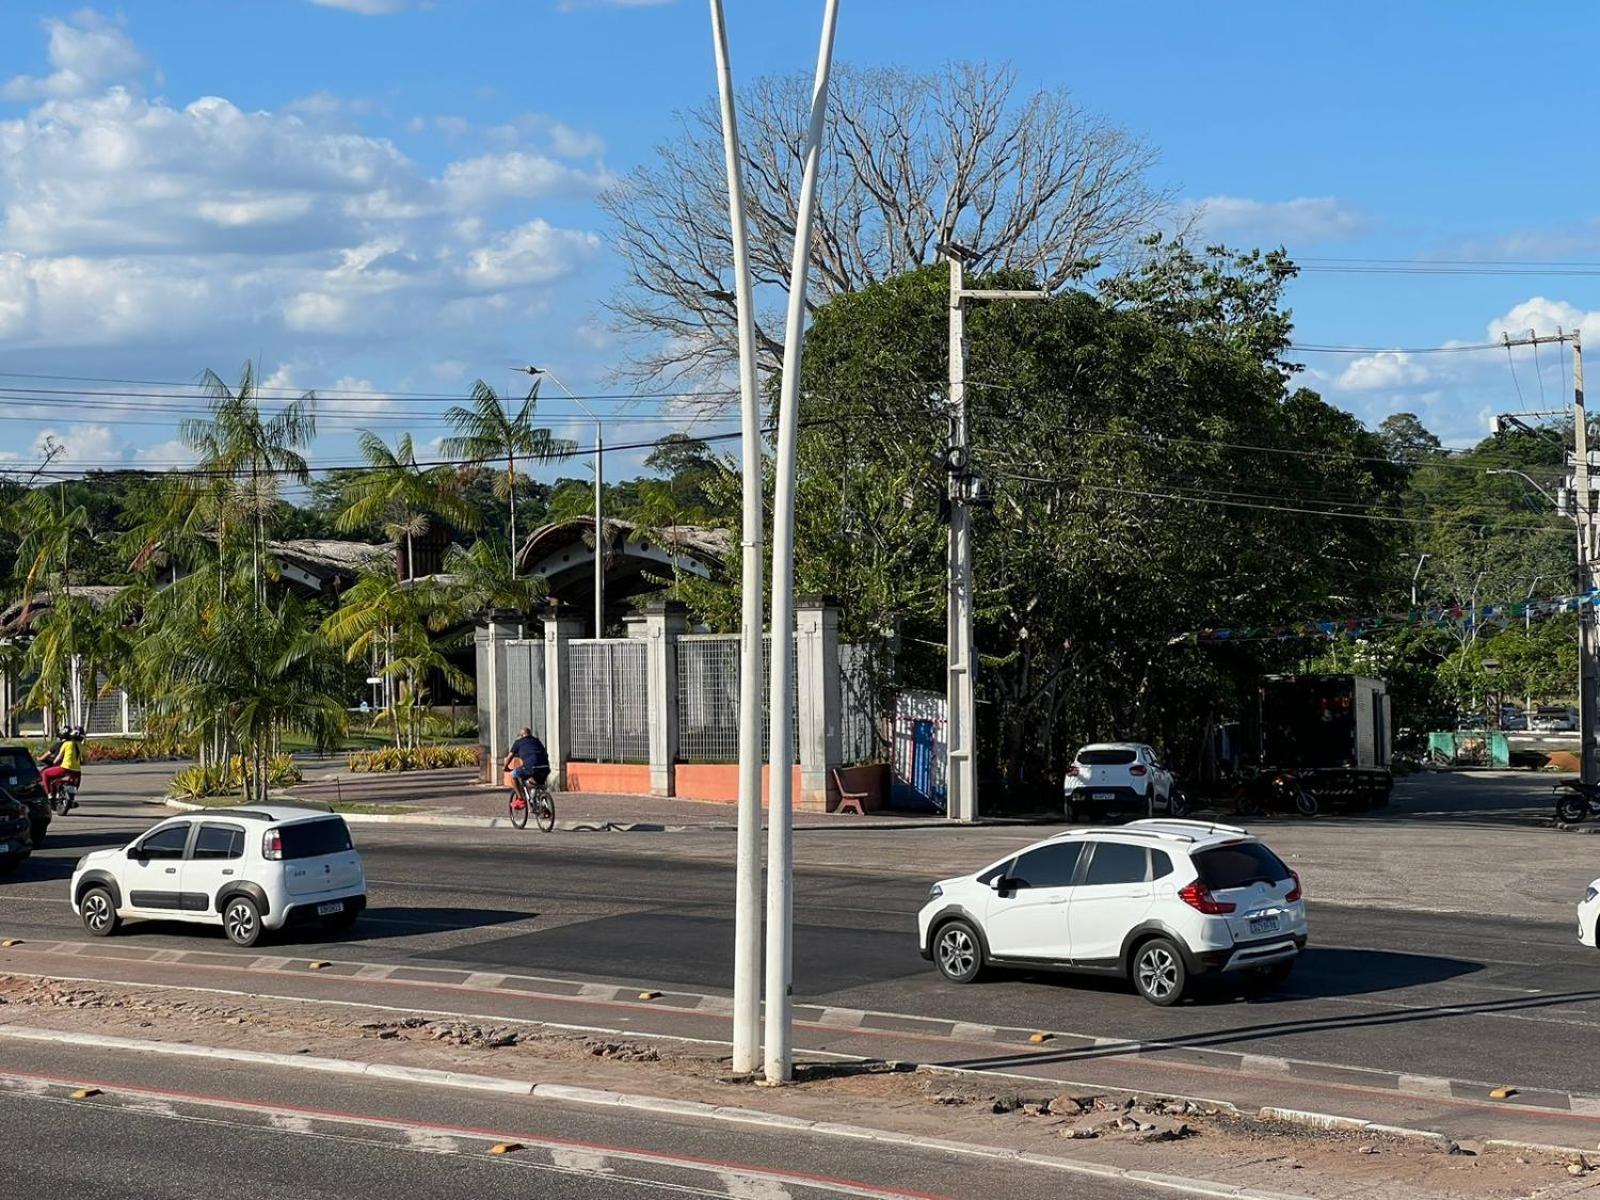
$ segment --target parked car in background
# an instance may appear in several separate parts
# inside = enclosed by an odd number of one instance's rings
[[[1081,748],[1068,768],[1064,782],[1064,813],[1066,821],[1101,820],[1115,812],[1144,817],[1159,813],[1182,817],[1189,811],[1189,801],[1172,773],[1161,764],[1153,748],[1142,743],[1098,743]]]
[[[1508,707],[1501,710],[1500,727],[1503,731],[1512,732],[1526,731],[1528,727],[1528,715],[1521,709]]]
[[[43,846],[53,814],[44,788],[40,770],[30,751],[24,746],[0,745],[0,786],[27,807],[30,820],[30,836],[32,848],[37,849]]]
[[[349,928],[367,905],[364,870],[344,819],[334,814],[287,805],[258,805],[207,815],[188,815],[161,822],[123,848],[96,851],[78,860],[71,881],[70,900],[89,934],[110,936],[125,918],[152,918],[220,925],[230,941],[244,948],[255,944],[263,932],[291,925],[320,923],[335,928]]]
[[[1139,820],[1121,827],[1074,830],[1034,844],[975,873],[934,884],[918,918],[920,950],[950,982],[971,983],[991,964],[1123,976],[1147,1001],[1162,1007],[1180,1002],[1200,977],[1243,972],[1267,987],[1284,982],[1308,939],[1301,880],[1267,846],[1244,829],[1194,820]]]
[[[1539,732],[1573,732],[1578,730],[1579,725],[1578,714],[1575,708],[1565,705],[1542,705],[1537,708],[1530,723],[1531,730]]]
[[[0,788],[0,873],[9,873],[16,870],[29,856],[32,850],[31,829],[31,819],[28,807],[3,788]]]

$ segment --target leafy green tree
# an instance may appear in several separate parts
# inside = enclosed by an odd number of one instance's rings
[[[343,506],[336,521],[340,530],[355,531],[378,522],[387,538],[405,543],[405,579],[415,577],[414,539],[428,532],[433,518],[442,518],[460,528],[471,529],[477,524],[477,511],[460,497],[460,477],[451,467],[443,465],[427,467],[419,465],[410,433],[401,434],[393,448],[371,431],[362,431],[358,442],[368,469],[346,477],[342,491]]]

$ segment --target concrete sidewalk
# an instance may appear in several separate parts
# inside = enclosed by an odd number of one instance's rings
[[[363,810],[346,814],[348,820],[486,827],[509,824],[506,789],[478,783],[475,769],[455,769],[360,775],[341,768],[322,772],[308,771],[306,782],[287,790],[294,799],[337,805],[360,805]],[[646,796],[580,792],[555,792],[558,827],[567,830],[658,831],[735,829],[737,812],[732,804]],[[796,828],[845,830],[936,827],[948,823],[937,814],[884,811],[866,815],[795,812]],[[392,814],[381,810],[393,806]]]

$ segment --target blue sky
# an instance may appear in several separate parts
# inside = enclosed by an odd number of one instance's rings
[[[0,7],[0,372],[185,382],[208,366],[229,377],[250,357],[278,387],[331,389],[317,461],[347,461],[352,428],[413,429],[421,444],[441,431],[418,416],[444,404],[384,394],[462,395],[476,376],[515,391],[508,365],[538,359],[578,392],[610,391],[623,348],[599,304],[620,277],[594,194],[674,132],[673,110],[697,103],[714,87],[706,7],[700,0],[138,0],[113,9],[10,0]],[[953,57],[1013,63],[1023,84],[1071,88],[1077,101],[1151,142],[1161,153],[1154,180],[1229,244],[1282,244],[1314,266],[1341,259],[1600,260],[1593,159],[1584,153],[1588,28],[1510,27],[1502,4],[1086,4],[1054,0],[844,0],[836,57],[928,70]],[[1309,270],[1291,288],[1301,343],[1415,348],[1580,323],[1600,342],[1592,276],[1553,273],[1431,274]],[[1494,411],[1555,404],[1562,370],[1550,350],[1507,363],[1505,353],[1306,355],[1308,383],[1370,422],[1409,408],[1453,443],[1475,440]],[[28,462],[47,433],[68,445],[71,464],[181,461],[168,400],[83,395],[120,386],[9,376],[0,385],[62,389],[58,396],[1,395],[0,457]],[[727,0],[736,77],[810,69],[821,2]],[[670,424],[637,405],[617,414],[608,442],[652,438]],[[587,427],[548,391],[547,418],[587,442]]]

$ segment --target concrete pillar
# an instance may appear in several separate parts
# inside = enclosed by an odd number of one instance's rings
[[[679,600],[663,600],[650,603],[638,616],[630,616],[627,621],[627,636],[645,641],[647,646],[647,712],[651,795],[674,796],[674,767],[678,752],[679,731],[677,641],[688,629],[687,607]]]
[[[805,811],[826,811],[833,767],[839,766],[842,757],[838,641],[838,607],[826,598],[802,597],[796,600],[796,648],[797,662],[800,788],[795,807]]]
[[[552,608],[544,618],[545,648],[544,660],[546,715],[546,733],[545,742],[552,766],[551,782],[556,788],[565,789],[567,785],[567,766],[571,745],[571,717],[567,694],[567,679],[570,642],[582,636],[585,630],[585,619],[574,609]]]
[[[504,643],[520,635],[520,627],[515,621],[492,613],[474,632],[477,706],[479,719],[478,737],[484,782],[497,784],[501,777],[500,767],[516,730],[507,730],[507,704],[504,684],[505,662]]]

